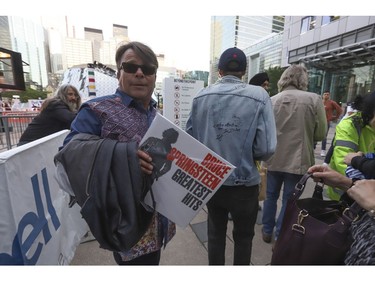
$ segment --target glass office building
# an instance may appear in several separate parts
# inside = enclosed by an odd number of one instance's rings
[[[263,72],[270,68],[281,67],[281,63],[282,43],[283,33],[274,33],[265,37],[261,40],[253,44],[249,47],[243,50],[248,59],[248,70],[246,74],[243,78],[244,81],[249,81],[251,77],[260,72]]]
[[[237,47],[243,50],[267,36],[273,33],[279,33],[283,31],[284,23],[284,16],[211,16],[211,33],[210,56],[210,74],[209,83],[214,83],[217,79],[217,69],[218,61],[222,52],[226,49],[232,47]]]
[[[48,79],[46,61],[47,60],[46,51],[47,46],[44,34],[44,30],[42,26],[37,24],[30,20],[15,16],[0,16],[0,46],[13,51],[21,53],[24,64],[24,71],[26,84],[32,85],[38,87],[45,87],[48,83]]]
[[[287,66],[296,63],[303,63],[309,68],[309,91],[321,94],[326,90],[330,90],[332,99],[343,104],[350,102],[356,95],[369,94],[375,90],[375,16],[287,16],[285,19],[285,29],[283,39],[282,66]]]

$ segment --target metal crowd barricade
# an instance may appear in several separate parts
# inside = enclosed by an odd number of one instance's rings
[[[22,134],[27,127],[29,123],[33,120],[33,118],[39,114],[39,112],[11,111],[4,111],[0,113],[0,152],[5,150],[9,150],[17,146],[19,140]]]

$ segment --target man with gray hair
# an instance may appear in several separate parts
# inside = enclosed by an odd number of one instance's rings
[[[39,115],[35,117],[25,130],[21,136],[18,145],[19,146],[36,140],[49,135],[65,129],[69,129],[72,122],[76,116],[78,110],[81,105],[81,98],[77,88],[70,84],[65,84],[60,86],[55,95],[43,101],[41,106]]]
[[[263,205],[262,230],[262,237],[265,243],[271,243],[274,229],[276,226],[275,235],[275,241],[279,235],[287,202],[294,190],[295,186],[306,172],[315,163],[314,152],[314,142],[321,141],[325,136],[327,126],[326,119],[325,110],[320,96],[311,92],[307,92],[308,80],[308,76],[307,69],[302,65],[292,65],[283,72],[278,82],[279,93],[271,98],[274,113],[276,122],[277,136],[277,146],[274,155],[267,161],[267,185],[266,198]],[[277,201],[283,186],[283,191],[282,206],[279,215],[276,221]]]

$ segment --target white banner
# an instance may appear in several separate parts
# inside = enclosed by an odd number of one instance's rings
[[[0,264],[17,265],[60,265],[69,264],[74,257],[74,253],[83,236],[88,230],[88,226],[81,216],[79,206],[68,207],[69,195],[60,189],[55,178],[55,167],[53,159],[69,130],[64,130],[38,140],[2,153],[0,153],[0,258]]]
[[[71,84],[75,86],[78,90],[80,94],[83,101],[86,101],[93,97],[97,97],[114,94],[118,86],[118,78],[110,76],[94,68],[70,68],[64,72],[63,78],[61,84]]]

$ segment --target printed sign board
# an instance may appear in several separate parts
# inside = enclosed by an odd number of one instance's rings
[[[165,78],[163,84],[163,115],[169,120],[177,126],[185,130],[187,120],[189,116],[191,109],[192,101],[200,89],[201,90],[204,86],[204,81],[196,80],[191,80],[172,78]]]
[[[195,139],[158,113],[140,144],[140,149],[149,153],[153,160],[154,169],[153,173],[154,181],[152,185],[152,195],[150,192],[146,195],[145,202],[148,206],[153,206],[152,196],[154,197],[156,210],[181,227],[186,227],[224,182],[234,169],[235,167],[224,159]]]

